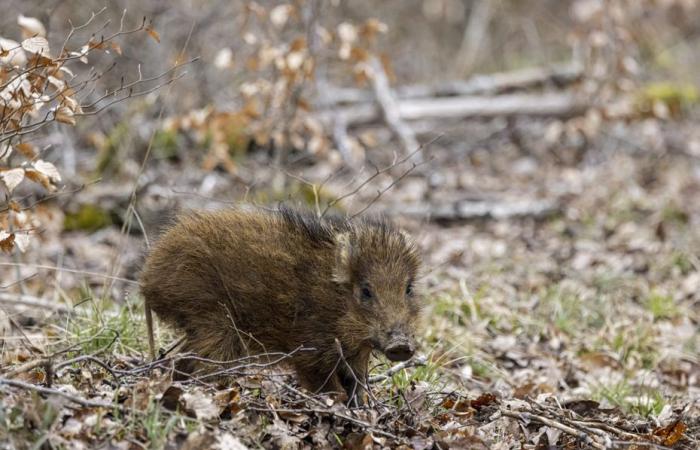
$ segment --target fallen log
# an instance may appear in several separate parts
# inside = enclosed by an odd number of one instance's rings
[[[426,219],[437,222],[447,222],[482,219],[506,219],[526,217],[539,218],[547,217],[559,211],[559,205],[553,201],[543,200],[527,200],[523,201],[501,200],[460,200],[448,203],[434,204],[402,205],[398,207],[389,207],[389,214]]]
[[[416,120],[430,118],[457,118],[513,116],[556,117],[570,117],[582,113],[585,109],[585,104],[571,94],[565,93],[543,93],[539,94],[505,94],[492,97],[476,96],[467,96],[428,98],[401,100],[397,101],[397,110],[400,120]],[[319,112],[319,118],[326,125],[331,127],[337,114],[342,114],[347,126],[351,126],[375,122],[381,119],[381,110],[376,104],[361,104],[358,105]]]
[[[0,304],[15,305],[53,311],[57,312],[66,313],[71,311],[71,308],[63,304],[41,298],[28,295],[5,293],[0,293]]]
[[[582,77],[583,72],[581,66],[577,64],[570,63],[547,67],[541,67],[521,69],[515,71],[476,75],[465,80],[456,80],[437,83],[408,85],[396,87],[394,91],[398,100],[432,97],[441,97],[475,95],[494,95],[512,91],[552,85],[560,88],[577,81]],[[360,89],[325,86],[323,96],[318,103],[320,107],[328,107],[332,105],[368,103],[375,99],[371,91]]]

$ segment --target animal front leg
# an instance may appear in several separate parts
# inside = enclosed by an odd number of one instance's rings
[[[361,358],[359,359],[352,359],[347,362],[343,362],[343,367],[338,370],[340,382],[348,396],[349,402],[349,406],[363,406],[367,404],[367,394],[366,390],[367,382],[367,358]]]
[[[345,395],[345,390],[338,374],[334,367],[326,368],[322,368],[315,366],[308,367],[303,365],[297,365],[295,368],[300,385],[306,389],[314,393],[333,393]]]

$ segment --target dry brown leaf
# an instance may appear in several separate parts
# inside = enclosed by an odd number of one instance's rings
[[[15,233],[9,233],[3,230],[0,230],[0,250],[10,253],[14,247]]]
[[[59,106],[55,113],[55,117],[58,122],[65,123],[71,125],[75,125],[76,121],[73,110],[66,106]]]
[[[110,46],[117,54],[121,56],[122,54],[122,50],[121,46],[117,43],[113,41],[110,41]]]
[[[371,450],[373,447],[373,440],[371,434],[365,433],[351,433],[346,437],[343,448],[351,450]]]
[[[18,151],[28,159],[33,159],[36,157],[36,153],[34,145],[28,142],[25,142],[15,145],[16,150]]]
[[[146,26],[145,30],[149,35],[152,38],[157,42],[160,43],[160,37],[159,33],[150,26]]]
[[[45,175],[39,172],[34,169],[25,169],[25,176],[32,181],[41,184],[45,188],[51,190],[53,187],[51,183],[49,178]]]
[[[662,439],[662,444],[666,446],[671,446],[677,443],[681,439],[683,438],[684,434],[687,429],[687,425],[681,421],[677,421],[672,423],[665,427],[659,428],[653,431],[653,435],[658,437]]]
[[[178,408],[183,391],[181,387],[173,385],[168,387],[162,395],[161,400],[160,400],[164,408],[175,412]]]

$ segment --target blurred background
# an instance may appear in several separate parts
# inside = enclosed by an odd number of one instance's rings
[[[1,23],[4,109],[0,167],[4,190],[0,220],[2,298],[20,308],[18,322],[36,342],[51,342],[46,312],[11,301],[16,298],[73,305],[95,295],[114,302],[114,311],[139,301],[135,281],[146,249],[176,212],[196,207],[214,208],[245,202],[304,206],[320,214],[383,214],[407,228],[418,240],[426,259],[425,287],[429,311],[424,346],[456,384],[469,391],[496,386],[509,396],[553,392],[568,398],[589,397],[630,414],[658,417],[697,401],[700,387],[699,336],[700,240],[700,128],[697,124],[700,78],[700,5],[694,0],[555,0],[219,1],[138,1],[4,0]],[[44,35],[49,54],[25,43]],[[23,73],[34,74],[24,88],[12,81]],[[41,105],[10,102],[42,99]]]

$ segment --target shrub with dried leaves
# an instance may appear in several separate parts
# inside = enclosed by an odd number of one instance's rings
[[[96,84],[105,72],[115,67],[115,62],[105,70],[89,61],[94,52],[122,55],[122,48],[117,41],[122,36],[143,31],[158,41],[158,35],[144,19],[139,25],[130,29],[124,27],[126,10],[121,18],[119,29],[112,34],[100,35],[109,25],[109,20],[83,42],[74,46],[75,37],[89,29],[104,9],[96,13],[83,25],[72,27],[60,49],[51,48],[44,25],[37,19],[20,15],[17,21],[23,39],[19,42],[0,36],[0,196],[0,249],[10,253],[16,248],[23,252],[40,223],[30,213],[35,202],[30,194],[17,199],[17,194],[26,180],[38,184],[44,192],[55,193],[63,179],[55,164],[44,159],[45,149],[37,149],[36,141],[51,123],[73,127],[80,117],[97,114],[115,103],[151,92],[166,83],[156,84],[172,71],[147,79],[139,73],[135,80],[126,83],[123,78],[120,85],[96,95]],[[155,86],[140,88],[155,81]]]

